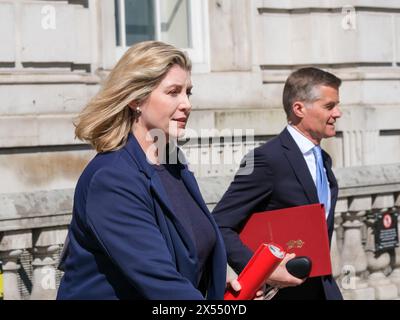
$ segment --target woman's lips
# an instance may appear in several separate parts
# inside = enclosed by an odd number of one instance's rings
[[[177,122],[178,126],[183,127],[185,127],[186,126],[187,118],[180,118],[178,119],[173,119],[173,121]]]

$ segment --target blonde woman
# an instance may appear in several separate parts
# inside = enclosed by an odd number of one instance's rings
[[[77,183],[74,200],[73,216],[69,231],[69,243],[64,258],[63,267],[65,272],[58,293],[59,299],[223,299],[226,281],[226,257],[224,245],[218,229],[205,204],[193,175],[182,161],[162,163],[160,154],[166,152],[167,142],[183,133],[191,110],[189,98],[192,89],[191,76],[191,63],[184,53],[172,46],[159,42],[144,42],[130,48],[111,72],[103,87],[82,112],[76,124],[76,137],[92,144],[98,153],[85,169]],[[180,150],[172,146],[167,154],[180,154]],[[154,139],[154,131],[158,131],[158,139]]]

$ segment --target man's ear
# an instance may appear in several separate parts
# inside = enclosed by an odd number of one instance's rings
[[[303,102],[297,101],[296,100],[293,104],[292,109],[293,114],[298,118],[304,118],[305,114],[305,110],[306,108]]]

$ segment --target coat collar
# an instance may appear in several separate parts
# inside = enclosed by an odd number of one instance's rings
[[[151,186],[165,207],[169,210],[171,214],[175,214],[164,187],[153,165],[148,161],[145,153],[134,135],[130,132],[125,149],[131,155],[139,170],[145,174],[150,180]],[[209,211],[202,197],[194,176],[192,172],[190,172],[187,166],[179,161],[180,157],[178,157],[178,161],[181,167],[181,175],[183,182],[194,199],[205,213],[209,216]],[[178,153],[182,152],[178,147]]]
[[[311,175],[306,164],[302,153],[294,140],[286,128],[285,128],[279,136],[282,145],[285,149],[285,154],[296,176],[303,188],[310,203],[314,203],[319,202],[317,190]],[[333,214],[336,202],[338,190],[337,181],[331,168],[332,164],[329,155],[322,149],[322,154],[328,180],[330,184],[331,198],[331,209],[327,219],[332,221],[334,214]]]
[[[135,136],[130,132],[127,143],[125,147],[126,151],[130,154],[137,166],[140,171],[150,180],[150,184],[156,195],[163,204],[174,217],[175,215],[170,200],[169,200],[164,187],[158,175],[155,168],[148,160],[146,155]]]
[[[136,138],[132,133],[129,133],[128,139],[126,144],[124,148],[131,156],[133,160],[137,165],[139,171],[143,172],[148,178],[152,177],[155,171],[155,168],[151,165],[147,159],[146,155]]]

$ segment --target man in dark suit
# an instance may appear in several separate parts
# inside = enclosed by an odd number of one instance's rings
[[[335,136],[335,122],[341,115],[338,105],[341,80],[332,74],[316,68],[303,68],[291,73],[285,84],[283,94],[283,103],[289,124],[279,135],[263,145],[257,148],[243,159],[241,166],[230,186],[214,210],[213,213],[224,239],[230,266],[238,273],[244,268],[253,253],[241,243],[238,233],[243,225],[252,213],[317,203],[325,203],[329,241],[332,235],[334,222],[334,211],[338,193],[338,184],[331,169],[332,163],[330,156],[320,148],[321,139]],[[334,279],[330,276],[306,279],[300,286],[281,289],[275,298],[282,299],[343,299]],[[274,285],[284,284],[281,276],[273,275],[266,283]],[[249,166],[252,170],[248,171]]]

